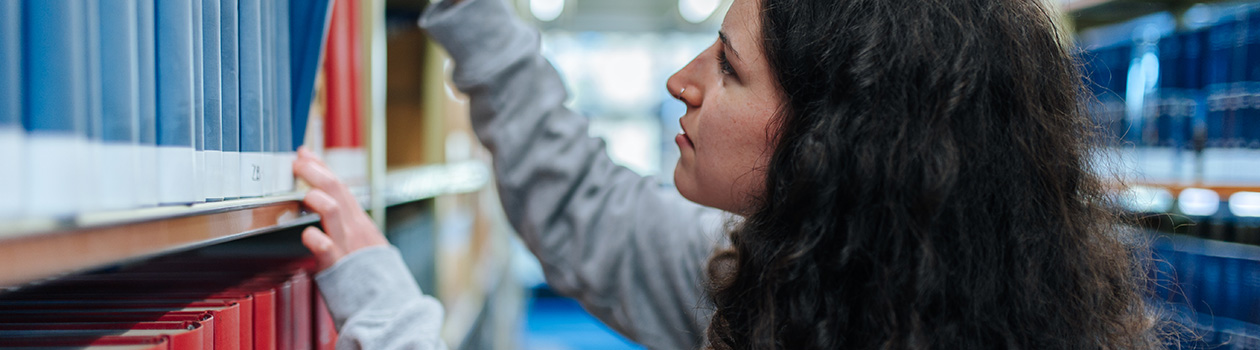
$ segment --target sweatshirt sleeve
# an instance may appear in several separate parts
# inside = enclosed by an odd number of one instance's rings
[[[316,275],[315,280],[335,321],[339,334],[336,348],[345,350],[358,349],[387,350],[392,349],[443,350],[448,349],[440,336],[444,312],[442,306],[436,299],[423,294],[405,265],[398,250],[392,246],[381,246],[359,250],[345,257],[332,266]]]
[[[539,258],[549,285],[562,294],[576,298],[587,311],[623,335],[653,349],[689,349],[699,347],[712,310],[704,299],[704,265],[718,244],[725,244],[723,232],[724,213],[686,201],[672,188],[662,187],[655,178],[644,177],[614,164],[607,155],[603,141],[588,136],[588,119],[563,106],[567,94],[557,72],[540,54],[539,33],[516,17],[503,0],[465,0],[453,5],[445,1],[432,5],[421,18],[421,26],[450,53],[455,65],[453,79],[459,89],[469,95],[472,124],[479,139],[493,154],[496,182],[506,215],[527,246]]]

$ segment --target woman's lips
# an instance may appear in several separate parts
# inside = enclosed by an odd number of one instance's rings
[[[679,122],[681,131],[675,138],[676,143],[678,144],[680,148],[694,148],[692,141],[688,135],[687,135],[685,126],[680,118]]]

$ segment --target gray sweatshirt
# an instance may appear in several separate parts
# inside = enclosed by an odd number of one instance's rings
[[[655,179],[641,176],[610,161],[602,141],[588,136],[588,119],[563,106],[567,93],[556,71],[540,54],[538,32],[514,16],[504,0],[465,0],[453,6],[445,1],[432,5],[419,22],[449,53],[456,64],[453,79],[459,89],[469,95],[471,120],[478,138],[493,153],[495,174],[502,204],[513,227],[540,261],[550,288],[578,300],[587,311],[626,337],[653,349],[694,349],[701,345],[712,309],[703,298],[705,262],[717,246],[726,244],[723,228],[727,217],[722,212],[686,201],[674,189],[660,187]],[[341,332],[338,349],[445,349],[439,337],[443,311],[437,301],[420,293],[395,248],[381,247],[354,253],[315,277]]]

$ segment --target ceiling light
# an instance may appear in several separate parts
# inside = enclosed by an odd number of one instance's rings
[[[717,9],[719,5],[719,0],[678,0],[679,12],[685,20],[691,23],[699,23],[704,21],[710,17]]]

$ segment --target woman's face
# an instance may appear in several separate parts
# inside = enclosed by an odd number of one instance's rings
[[[774,136],[768,127],[782,103],[782,94],[763,52],[759,0],[734,0],[722,24],[718,40],[667,81],[668,90],[687,105],[687,113],[679,119],[684,133],[675,136],[681,155],[674,174],[676,186],[684,197],[697,203],[744,215],[750,214],[754,199],[764,193],[765,169],[773,149]]]

